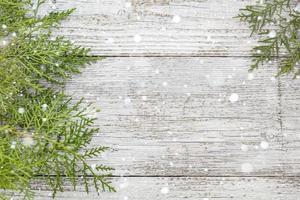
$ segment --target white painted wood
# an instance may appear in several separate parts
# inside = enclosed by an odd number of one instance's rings
[[[88,102],[93,102],[103,110],[95,116],[99,118],[95,125],[101,127],[101,133],[93,141],[93,145],[105,144],[116,149],[99,160],[116,168],[114,174],[119,175],[191,176],[195,175],[208,176],[232,176],[249,175],[262,176],[288,174],[284,169],[289,167],[292,163],[284,163],[290,153],[282,150],[282,137],[279,116],[279,103],[277,81],[273,79],[274,69],[266,67],[254,73],[254,80],[248,80],[248,67],[251,59],[243,58],[116,58],[105,59],[85,69],[82,74],[75,77],[67,86],[67,91],[79,98],[84,96]],[[251,163],[254,169],[252,173],[243,173],[241,167],[243,163]],[[229,100],[232,93],[239,94],[239,100],[232,104]],[[261,141],[268,141],[269,149],[263,150],[260,146]],[[249,150],[245,152],[241,150],[242,145],[247,145]]]
[[[241,56],[250,55],[250,50],[256,43],[254,38],[249,38],[250,32],[246,24],[240,22],[232,17],[237,15],[239,9],[256,1],[252,0],[188,0],[190,1],[182,0],[133,0],[129,1],[125,0],[79,0],[75,1],[69,0],[57,0],[56,7],[61,10],[73,7],[77,9],[73,16],[66,22],[63,23],[61,30],[55,33],[64,35],[79,44],[91,48],[93,55],[116,56]]]
[[[300,167],[300,125],[300,79],[295,79],[293,80],[291,76],[281,77],[280,97],[282,106],[281,117],[282,115],[283,139],[284,143],[283,145],[283,149],[285,152],[289,152],[286,161],[285,159],[286,166],[286,170],[284,171],[289,171],[289,173],[299,176],[300,175],[299,171]]]
[[[93,191],[88,195],[85,194],[82,186],[78,188],[79,192],[73,192],[69,186],[66,187],[66,192],[58,194],[57,199],[87,199],[92,200],[96,199],[115,200],[161,200],[165,199],[172,200],[180,200],[184,199],[195,200],[242,200],[252,200],[256,199],[263,200],[299,200],[300,192],[299,188],[300,184],[299,178],[285,177],[277,177],[269,178],[263,177],[259,178],[245,177],[210,177],[206,178],[198,177],[146,177],[140,178],[126,177],[124,178],[114,178],[114,183],[118,189],[118,193],[103,193],[99,196]],[[41,190],[37,194],[37,200],[41,200],[50,199],[49,195],[50,191],[45,186],[39,183],[34,187]]]
[[[118,190],[115,194],[103,193],[101,199],[110,200],[124,200],[128,199],[141,200],[181,199],[204,200],[208,199],[283,200],[299,200],[300,186],[298,177],[282,177],[286,176],[300,176],[300,139],[299,135],[300,125],[300,80],[292,81],[287,78],[274,79],[275,71],[274,64],[254,72],[254,80],[248,80],[248,68],[252,59],[240,56],[251,56],[250,50],[256,43],[256,38],[249,38],[249,30],[246,25],[233,18],[239,9],[255,0],[127,0],[57,0],[56,6],[60,10],[76,7],[78,11],[62,24],[62,29],[54,34],[63,35],[80,45],[91,48],[91,54],[98,56],[113,56],[88,67],[79,75],[74,77],[66,87],[66,91],[77,99],[83,96],[103,111],[93,114],[98,117],[95,125],[100,127],[101,131],[93,140],[91,145],[106,145],[115,149],[89,162],[108,164],[116,168],[114,175],[121,175],[126,177],[112,179]],[[79,192],[72,192],[67,185],[67,192],[58,194],[57,199],[99,199],[94,191],[87,197],[79,186]],[[34,187],[37,191],[37,199],[50,199],[48,189],[39,181]],[[239,100],[234,103],[229,101],[231,93],[239,94]],[[169,193],[163,195],[160,189],[169,186]],[[252,172],[242,172],[249,169],[249,163],[253,168]],[[263,149],[266,145],[264,141],[268,142],[268,149]],[[117,57],[119,56],[137,56],[135,57]]]

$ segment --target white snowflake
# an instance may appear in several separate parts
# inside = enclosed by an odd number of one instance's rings
[[[21,106],[18,110],[19,115],[20,114],[24,114],[25,113],[25,109],[22,107]]]
[[[48,105],[46,104],[42,104],[42,106],[41,106],[43,111],[46,111],[48,107]]]
[[[142,96],[142,100],[145,101],[147,100],[147,96]]]
[[[163,86],[167,86],[169,84],[167,82],[163,82],[162,84]]]
[[[95,172],[97,165],[96,164],[92,164],[91,167]]]
[[[110,37],[111,38],[107,38],[105,41],[105,43],[110,44],[114,43],[114,39]]]
[[[229,101],[232,102],[237,102],[239,98],[238,94],[234,93],[233,92],[229,98]]]
[[[162,194],[166,194],[169,193],[169,188],[167,187],[163,187],[162,189],[161,187],[161,192]]]
[[[126,8],[130,8],[132,6],[131,2],[126,2],[125,5]]]
[[[174,15],[172,21],[175,23],[179,23],[181,21],[181,17],[177,15]]]
[[[139,41],[140,43],[142,39],[141,35],[137,34],[135,35],[134,36],[134,41],[138,43]]]
[[[265,141],[263,141],[260,143],[260,147],[263,149],[268,149],[269,147],[269,143]]]
[[[10,148],[13,149],[15,149],[16,145],[16,141],[13,141],[11,144]]]
[[[275,30],[273,30],[269,32],[268,37],[271,38],[275,38],[277,34]]]
[[[247,76],[248,80],[253,80],[254,78],[254,74],[252,73],[248,73],[248,78]]]
[[[129,105],[131,103],[131,99],[128,97],[127,96],[124,100],[125,105]]]
[[[4,23],[2,26],[2,29],[7,29],[7,27]]]
[[[248,151],[248,146],[243,144],[241,146],[241,150],[245,152]]]
[[[241,166],[241,171],[244,173],[248,173],[253,172],[253,168],[252,164],[248,163],[243,163]]]
[[[5,46],[9,43],[5,40],[2,41],[2,46]]]

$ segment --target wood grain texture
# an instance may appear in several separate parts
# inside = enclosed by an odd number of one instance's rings
[[[132,199],[139,200],[151,200],[156,199],[161,200],[165,199],[172,200],[180,200],[184,199],[195,200],[251,200],[255,199],[264,200],[299,200],[300,192],[299,188],[300,184],[299,178],[288,177],[284,178],[280,177],[268,178],[263,177],[259,178],[251,177],[200,177],[146,177],[140,178],[128,177],[122,178],[114,178],[113,181],[118,188],[118,193],[103,193],[99,196],[93,191],[88,195],[86,195],[82,186],[78,188],[79,192],[73,192],[71,187],[67,185],[65,193],[58,193],[57,199],[83,199],[128,200]],[[40,182],[33,187],[37,190],[37,200],[42,200],[49,199],[50,191]],[[169,193],[162,193],[162,191],[167,192]]]
[[[237,15],[239,9],[256,1],[252,0],[171,0],[133,0],[129,1],[121,0],[79,0],[75,1],[67,0],[57,0],[56,7],[61,10],[75,7],[77,10],[68,21],[64,22],[60,31],[55,34],[63,35],[81,45],[91,48],[93,55],[112,56],[249,56],[251,47],[255,45],[256,38],[249,38],[250,32],[246,24],[240,22],[232,17]]]
[[[78,9],[55,35],[63,35],[80,45],[91,48],[91,54],[95,56],[111,56],[84,69],[83,74],[75,76],[67,85],[66,91],[77,99],[84,96],[87,103],[91,102],[102,109],[100,113],[91,113],[97,120],[95,126],[101,127],[100,133],[94,137],[91,146],[102,145],[110,146],[114,149],[89,162],[106,164],[116,168],[114,175],[119,177],[112,178],[118,193],[102,193],[99,198],[93,190],[87,197],[81,185],[78,192],[72,192],[70,186],[66,186],[66,192],[58,195],[57,199],[154,200],[166,199],[171,200],[187,199],[196,200],[227,199],[240,200],[299,200],[300,192],[300,135],[300,81],[287,78],[274,78],[276,62],[264,67],[249,76],[248,69],[251,62],[251,48],[256,45],[256,38],[249,38],[250,31],[247,26],[232,17],[237,15],[239,9],[256,0],[81,0],[56,0],[56,5],[59,11],[73,7]],[[37,199],[50,199],[48,188],[39,181],[33,186],[37,193]],[[233,93],[238,94],[239,100],[233,103],[228,100]],[[261,142],[265,142],[269,145],[267,149],[262,149]],[[166,194],[162,194],[162,187],[170,191]]]
[[[288,167],[286,170],[292,174],[293,173],[298,176],[300,175],[299,171],[300,167],[300,156],[299,158],[300,152],[300,78],[293,80],[291,76],[286,77],[282,77],[280,81],[281,82],[280,93],[282,108],[281,114],[282,118],[283,137],[284,144],[283,145],[283,150],[287,152],[292,152],[286,161]]]
[[[84,96],[88,102],[92,102],[101,107],[103,111],[94,114],[98,117],[95,125],[101,127],[101,134],[93,139],[93,145],[105,144],[116,149],[103,157],[103,162],[116,168],[115,175],[168,176],[233,176],[246,175],[242,171],[241,166],[245,163],[252,163],[254,171],[246,174],[256,176],[295,175],[284,169],[288,167],[285,162],[291,152],[282,150],[282,135],[280,127],[277,80],[272,77],[276,73],[273,68],[266,67],[254,73],[254,80],[248,80],[248,74],[249,58],[159,58],[107,58],[85,69],[82,74],[70,81],[66,88],[68,92],[78,98]],[[239,95],[239,100],[232,104],[228,99],[233,92]],[[269,142],[270,149],[265,150],[261,149],[260,144],[263,140]],[[248,151],[241,151],[242,145],[247,145]]]

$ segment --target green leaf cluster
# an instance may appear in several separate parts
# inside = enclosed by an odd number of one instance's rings
[[[106,151],[106,147],[99,147],[89,148],[92,136],[100,130],[92,127],[95,119],[88,116],[92,105],[84,105],[82,101],[76,102],[63,92],[63,87],[66,82],[73,74],[80,73],[80,69],[85,65],[95,61],[96,59],[88,55],[89,50],[75,45],[63,37],[53,37],[51,33],[53,29],[58,27],[60,22],[65,19],[74,11],[73,9],[61,12],[55,11],[49,13],[39,14],[39,8],[45,4],[44,0],[33,1],[29,0],[0,0],[0,190],[1,188],[0,199],[8,199],[17,193],[25,199],[33,199],[34,195],[31,189],[31,182],[38,176],[47,182],[52,191],[54,198],[58,191],[64,191],[64,180],[69,181],[75,190],[79,182],[83,182],[87,193],[92,186],[99,192],[103,190],[115,191],[107,178],[113,168],[101,165],[89,165],[88,159],[95,157]]]
[[[242,21],[247,22],[252,31],[251,35],[255,35],[259,36],[259,44],[253,48],[253,63],[250,69],[255,69],[262,65],[280,57],[278,75],[292,73],[297,78],[300,74],[300,2],[291,0],[260,0],[254,5],[249,5],[242,9],[237,17]]]

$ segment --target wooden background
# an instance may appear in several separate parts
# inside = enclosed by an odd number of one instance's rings
[[[76,98],[85,97],[87,102],[92,102],[101,108],[96,125],[101,128],[101,132],[93,140],[92,145],[106,145],[115,149],[90,162],[107,164],[115,168],[113,181],[118,193],[102,193],[100,197],[93,191],[87,196],[80,187],[78,192],[73,192],[68,185],[66,193],[59,193],[57,199],[151,200],[177,200],[181,199],[198,200],[300,200],[300,80],[293,80],[289,77],[275,78],[277,64],[273,62],[251,74],[247,73],[251,62],[250,50],[256,43],[256,39],[248,37],[250,32],[246,25],[233,18],[239,9],[255,1],[248,0],[58,0],[46,9],[65,9],[75,7],[77,11],[70,19],[62,24],[62,29],[55,34],[64,35],[76,43],[91,48],[92,56],[104,56],[108,57],[84,69],[82,74],[75,77],[68,84],[66,90]],[[49,192],[45,186],[36,184],[37,199],[50,199]],[[228,100],[233,93],[238,94],[239,100],[233,103]]]

